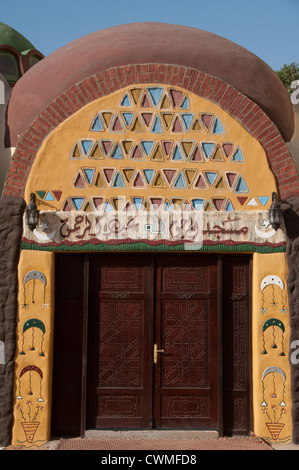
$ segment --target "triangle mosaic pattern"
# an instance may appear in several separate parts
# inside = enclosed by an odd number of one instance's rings
[[[196,210],[221,210],[232,211],[246,206],[263,208],[270,199],[263,194],[255,198],[250,196],[250,187],[243,174],[245,160],[242,148],[227,139],[225,127],[219,116],[206,111],[200,112],[194,110],[191,105],[192,97],[182,90],[157,85],[133,87],[119,93],[119,104],[113,108],[100,110],[93,118],[89,125],[88,136],[75,142],[69,156],[70,162],[75,161],[81,165],[73,174],[73,193],[64,198],[61,209],[92,211],[101,208],[109,210],[132,205],[136,208],[152,203],[170,209],[175,204],[182,206],[188,202]],[[62,191],[37,190],[36,194],[47,205],[61,200]],[[146,197],[141,191],[147,191]]]

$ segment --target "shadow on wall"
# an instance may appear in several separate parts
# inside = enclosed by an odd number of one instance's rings
[[[0,202],[0,276],[1,280],[0,295],[0,401],[0,447],[4,447],[10,444],[11,440],[13,408],[13,380],[16,340],[15,331],[16,333],[18,286],[17,272],[20,250],[20,243],[23,231],[23,214],[26,206],[25,202],[22,198],[12,197],[3,197]]]
[[[299,268],[299,197],[295,197],[281,203],[286,230],[287,240],[286,252],[288,268],[288,276],[287,280],[290,314],[290,326],[291,330],[290,339],[290,345],[299,338],[299,309],[298,300],[299,292],[298,288]],[[294,365],[291,360],[291,379],[292,399],[293,441],[294,445],[299,443],[299,395],[298,391],[299,375],[298,365]]]
[[[281,207],[283,211],[283,216],[287,234],[287,238],[290,240],[296,240],[299,236],[299,199],[295,198],[293,199],[291,198],[286,201],[281,202]]]
[[[8,171],[10,166],[13,149],[9,148],[5,148],[4,140],[5,136],[6,112],[8,102],[11,93],[11,89],[8,83],[2,74],[0,74],[0,195],[1,195],[6,177]]]
[[[293,158],[298,173],[299,175],[299,104],[294,104],[293,107],[294,110],[295,128],[293,136],[290,142],[287,143],[287,146]]]

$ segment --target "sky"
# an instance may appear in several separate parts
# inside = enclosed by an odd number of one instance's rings
[[[9,25],[21,33],[41,52],[46,56],[76,39],[99,30],[119,25],[140,22],[155,22],[185,25],[205,30],[226,38],[244,47],[262,59],[274,70],[279,70],[284,64],[299,63],[299,0],[152,0],[52,0],[48,1],[40,0],[0,0],[0,21]]]

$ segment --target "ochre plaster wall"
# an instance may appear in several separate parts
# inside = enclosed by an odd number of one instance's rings
[[[27,447],[42,445],[50,439],[51,407],[52,372],[52,359],[54,299],[54,254],[46,252],[34,252],[23,250],[21,253],[18,273],[19,279],[17,333],[17,344],[15,362],[14,401],[14,417],[12,445],[23,445]]]
[[[269,166],[265,151],[259,142],[234,119],[218,105],[180,88],[155,84],[128,87],[95,101],[76,113],[51,133],[42,145],[36,157],[26,186],[25,199],[29,201],[31,192],[36,193],[39,210],[77,210],[96,211],[100,200],[104,206],[107,201],[113,207],[115,198],[123,198],[132,203],[133,198],[140,198],[150,204],[152,198],[171,203],[175,199],[191,204],[202,199],[204,210],[261,210],[270,206],[272,191],[277,191],[275,178]],[[111,179],[105,175],[105,170],[112,173]]]
[[[292,441],[292,408],[291,385],[289,358],[289,340],[290,336],[288,299],[287,290],[287,277],[288,271],[285,253],[260,254],[255,253],[253,257],[252,302],[252,364],[253,396],[254,430],[255,434],[270,442],[284,443]]]

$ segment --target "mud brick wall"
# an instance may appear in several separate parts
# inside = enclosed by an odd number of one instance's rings
[[[287,284],[289,301],[290,317],[290,346],[294,340],[299,340],[299,197],[289,199],[282,204],[284,220],[286,228],[287,240],[287,251],[288,275]],[[293,364],[290,360],[291,372],[292,409],[293,431],[293,442],[299,444],[299,364]],[[290,356],[294,350],[290,347]]]
[[[13,381],[16,338],[17,303],[18,291],[18,279],[17,279],[21,237],[23,228],[23,215],[25,207],[25,202],[22,198],[9,196],[3,197],[0,201],[0,339],[4,344],[4,363],[0,363],[0,447],[5,447],[11,443],[11,436],[13,413]]]

